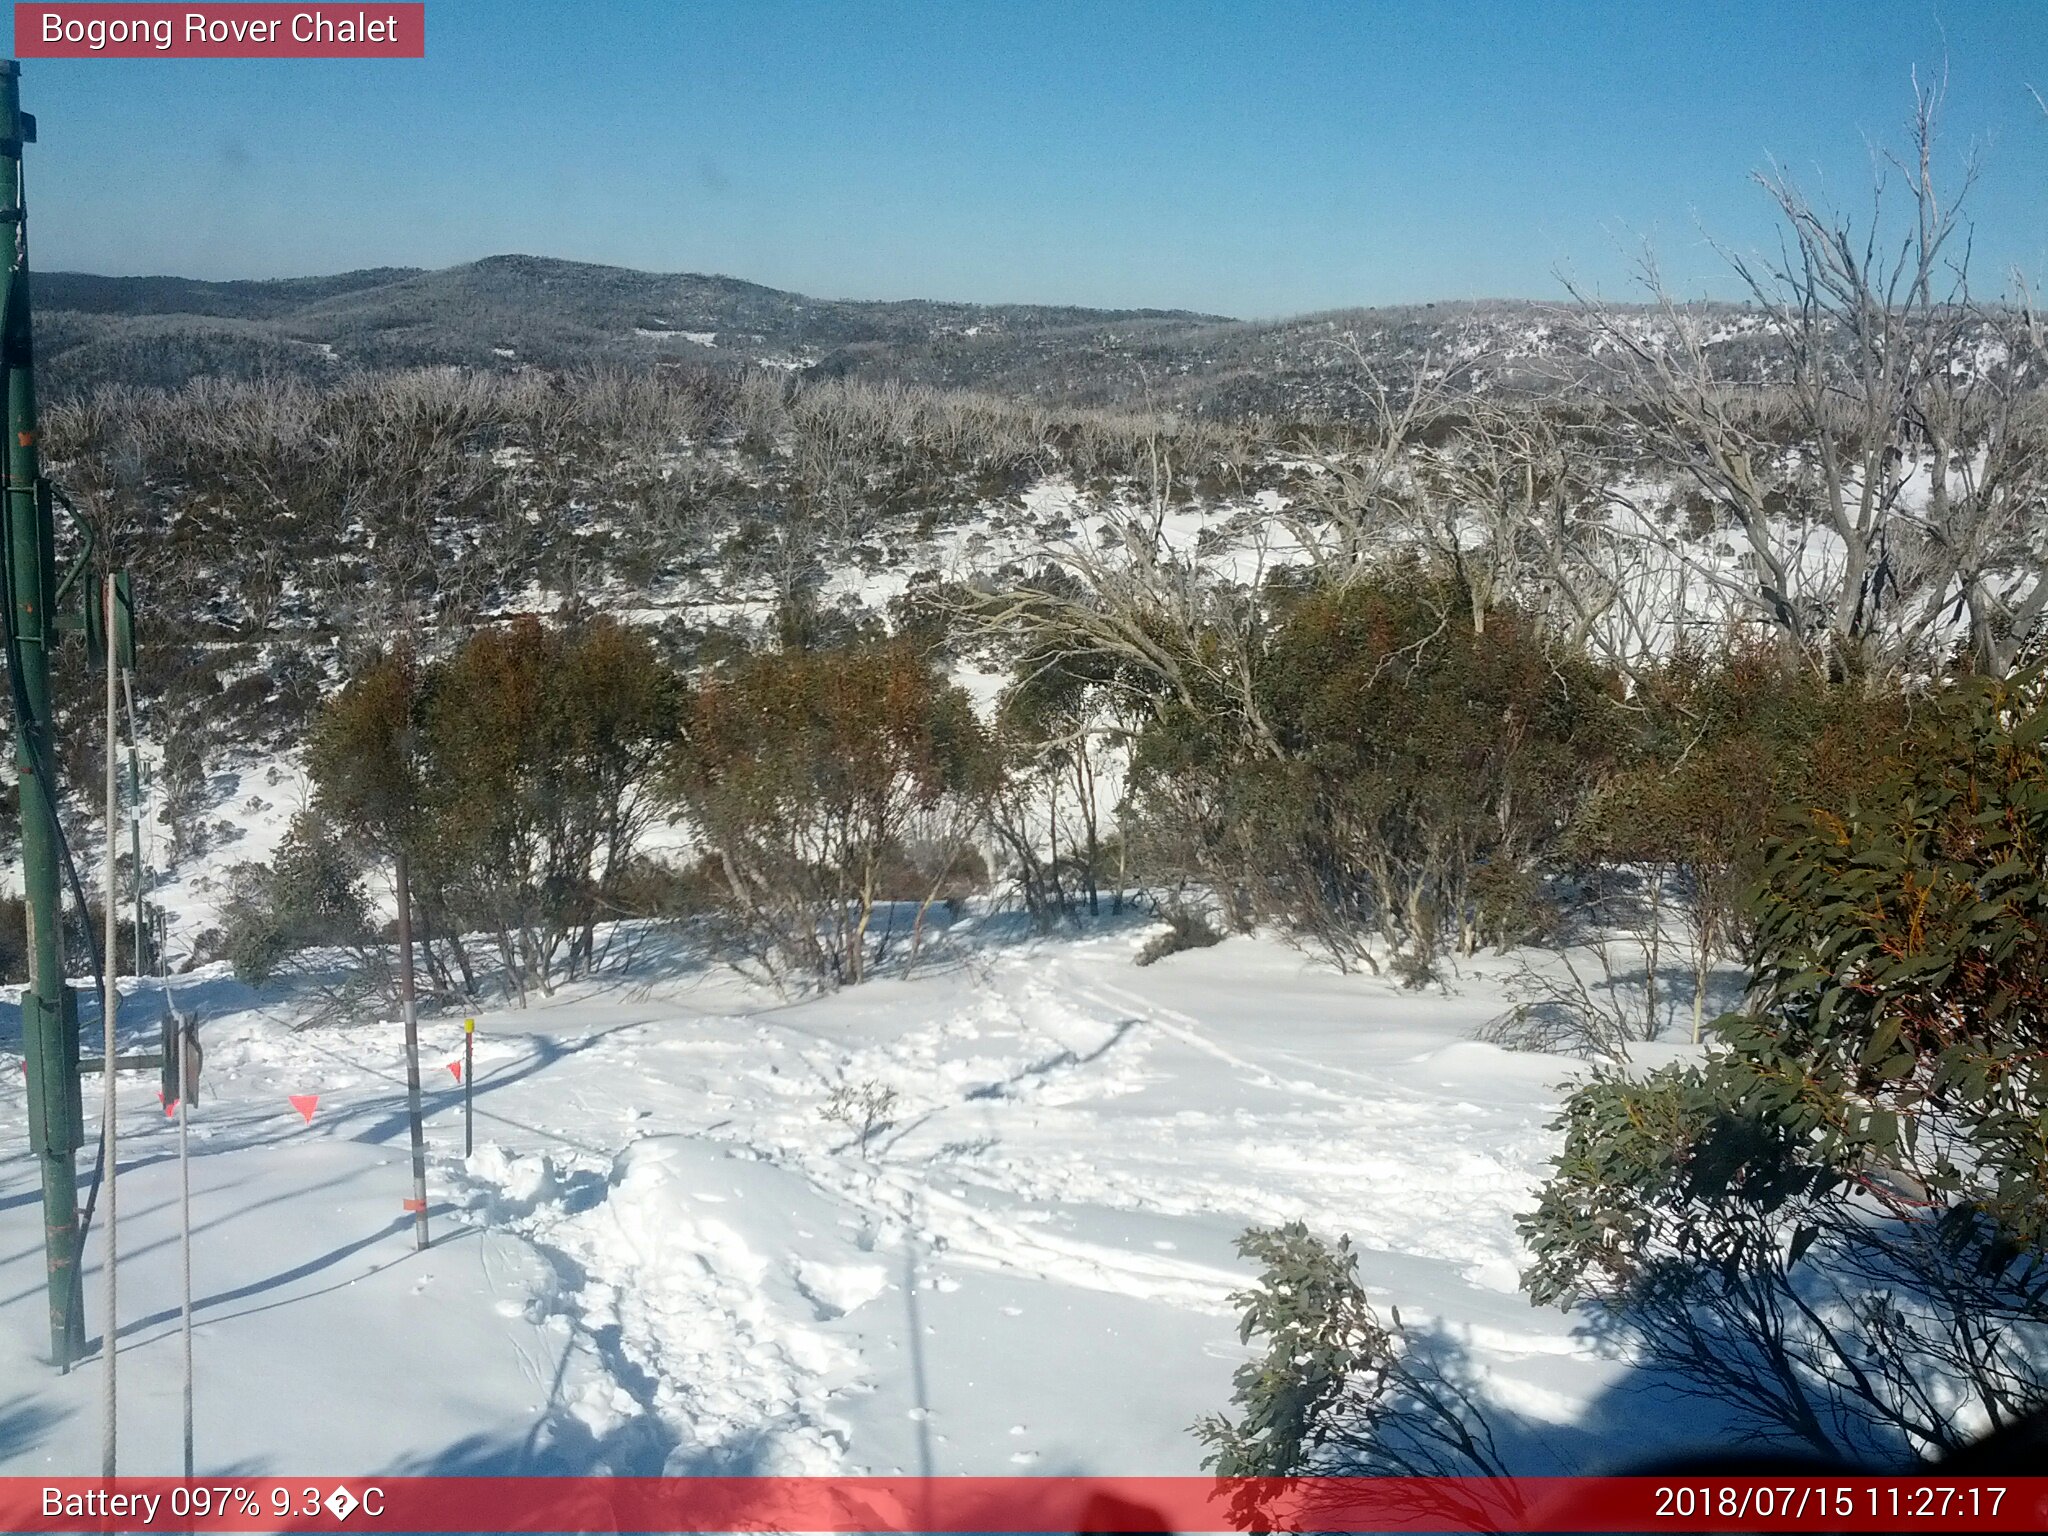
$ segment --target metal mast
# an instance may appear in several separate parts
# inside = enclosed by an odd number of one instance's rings
[[[29,1097],[29,1131],[43,1189],[51,1346],[54,1363],[67,1368],[83,1351],[83,1322],[76,1290],[79,1237],[75,1153],[83,1138],[77,1009],[63,976],[53,744],[50,733],[49,653],[57,637],[52,501],[39,467],[22,158],[23,145],[35,141],[35,119],[19,110],[19,64],[0,60],[0,233],[8,255],[0,276],[0,373],[4,378],[8,423],[0,491],[7,593],[6,628],[18,776],[29,981],[22,1005]]]

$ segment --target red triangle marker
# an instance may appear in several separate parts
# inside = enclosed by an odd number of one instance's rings
[[[296,1110],[301,1113],[305,1121],[309,1126],[318,1102],[318,1094],[295,1094],[289,1096],[289,1101]]]
[[[461,1081],[462,1069],[461,1062],[458,1060],[447,1063],[447,1068],[451,1072],[458,1083]]]
[[[159,1090],[158,1097],[163,1106],[167,1119],[174,1118],[177,1112],[179,1101],[175,1100],[166,1101]]]

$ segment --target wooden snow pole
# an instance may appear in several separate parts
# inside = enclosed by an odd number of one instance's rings
[[[102,1471],[107,1478],[116,1476],[118,1427],[118,1174],[117,913],[119,785],[117,665],[117,646],[108,642],[105,650],[105,789],[106,845],[103,890],[104,940],[101,982],[104,1046],[102,1055],[105,1225],[105,1290],[102,1352],[104,1376]],[[113,637],[118,627],[114,576],[110,574],[101,583],[106,636]]]
[[[413,951],[409,856],[402,846],[395,855],[395,882],[398,907],[397,936],[407,1078],[413,1195],[405,1204],[415,1217],[416,1249],[429,1247],[421,1080]]]

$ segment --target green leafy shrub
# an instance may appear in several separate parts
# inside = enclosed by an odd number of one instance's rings
[[[1659,989],[1658,961],[1677,962],[1691,988],[1693,1038],[1700,1036],[1710,972],[1718,962],[1736,958],[1750,938],[1751,916],[1741,896],[1761,876],[1766,838],[1784,806],[1841,807],[1874,784],[1903,739],[1910,703],[1900,692],[1832,686],[1805,670],[1788,670],[1779,652],[1744,646],[1717,658],[1684,651],[1640,678],[1617,766],[1577,808],[1562,850],[1570,860],[1634,869],[1648,900],[1596,901],[1581,914],[1586,927],[1628,928],[1642,936],[1652,995]]]
[[[1222,936],[1202,911],[1183,905],[1169,905],[1159,914],[1168,925],[1166,930],[1147,941],[1135,958],[1136,965],[1148,966],[1172,955],[1194,949],[1214,946],[1222,942]]]
[[[1257,1285],[1231,1297],[1240,1312],[1239,1339],[1263,1341],[1264,1351],[1239,1367],[1234,1376],[1235,1416],[1211,1415],[1197,1422],[1194,1432],[1207,1448],[1203,1465],[1224,1478],[1262,1479],[1303,1476],[1504,1477],[1508,1474],[1473,1387],[1428,1351],[1404,1328],[1397,1309],[1383,1323],[1358,1281],[1357,1257],[1347,1237],[1330,1244],[1297,1223],[1248,1230],[1237,1241],[1240,1255],[1261,1265]],[[1238,1522],[1259,1529],[1256,1489],[1233,1494]]]
[[[299,951],[319,945],[361,949],[371,936],[369,907],[358,867],[326,824],[304,813],[293,821],[269,865],[243,864],[232,871],[229,896],[222,908],[220,949],[240,980],[257,986],[279,973]]]
[[[1182,851],[1230,902],[1287,925],[1343,964],[1378,965],[1370,944],[1414,956],[1425,979],[1434,955],[1451,946],[1465,953],[1526,928],[1528,876],[1552,850],[1572,813],[1616,754],[1614,682],[1589,662],[1548,645],[1531,618],[1503,606],[1476,632],[1457,584],[1417,566],[1401,566],[1342,584],[1267,593],[1270,629],[1257,655],[1251,712],[1259,729],[1242,729],[1245,708],[1220,699],[1213,712],[1167,704],[1147,725],[1137,743],[1132,779],[1148,845]]]
[[[932,879],[924,901],[935,900],[960,870],[997,770],[995,755],[964,691],[945,682],[930,664],[901,642],[865,643],[754,655],[704,677],[684,706],[682,735],[666,764],[665,783],[674,803],[688,815],[724,876],[721,906],[730,958],[754,964],[778,981],[792,977],[827,985],[859,983],[870,965],[876,915],[892,880],[914,867]]]
[[[369,859],[408,859],[420,956],[437,991],[465,995],[476,991],[476,968],[463,935],[484,934],[496,949],[508,985],[524,1000],[531,985],[547,990],[560,967],[574,975],[592,963],[600,917],[632,913],[620,899],[635,877],[637,841],[652,813],[654,772],[675,731],[676,680],[644,634],[600,617],[573,627],[548,627],[530,618],[480,631],[447,657],[426,664],[399,650],[372,660],[321,710],[307,756],[317,804]]]
[[[1703,1065],[1669,1067],[1644,1079],[1603,1071],[1570,1097],[1559,1125],[1565,1144],[1525,1230],[1535,1259],[1524,1284],[1539,1303],[1587,1298],[1689,1391],[1727,1403],[1759,1434],[1850,1457],[1949,1451],[2048,1402],[2048,756],[2048,693],[2039,672],[2007,682],[1968,679],[1934,701],[1876,783],[1841,811],[1804,810],[1767,844],[1762,881],[1750,899],[1752,1002],[1714,1025],[1718,1046]]]

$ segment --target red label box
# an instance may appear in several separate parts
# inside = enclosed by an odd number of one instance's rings
[[[2048,1477],[1944,1478],[1936,1471],[1921,1477],[1350,1478],[1068,1477],[560,1477],[232,1478],[213,1483],[134,1479],[0,1477],[0,1533],[169,1533],[406,1532],[477,1536],[481,1533],[706,1533],[752,1531],[978,1536],[982,1533],[1236,1533],[1246,1530],[1298,1531],[1571,1533],[1874,1532],[2038,1532],[2048,1528]]]
[[[354,3],[279,4],[275,3],[113,3],[109,0],[75,3],[15,4],[14,54],[21,58],[275,58],[424,58],[425,47],[424,4],[358,0]]]

